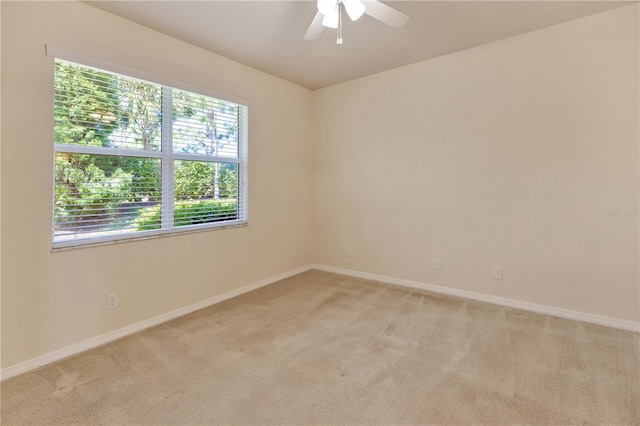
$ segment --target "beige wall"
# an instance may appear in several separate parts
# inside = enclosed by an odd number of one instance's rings
[[[309,137],[313,93],[300,87],[181,42],[83,4],[72,2],[2,2],[2,311],[2,364],[3,368],[101,334],[311,263],[310,194],[311,147]],[[251,103],[249,126],[249,226],[62,252],[51,253],[53,93],[53,60],[45,55],[46,44],[249,99]],[[119,309],[106,311],[106,295],[113,292],[119,293]]]
[[[417,281],[633,321],[640,321],[639,266],[639,128],[638,5],[633,5],[321,90],[315,93],[314,188],[314,221],[317,263]],[[631,210],[626,217],[607,217],[606,209]],[[491,279],[493,265],[504,267],[503,281]],[[433,271],[431,261],[438,256],[442,261],[442,271]],[[353,258],[345,258],[345,247],[353,247]]]

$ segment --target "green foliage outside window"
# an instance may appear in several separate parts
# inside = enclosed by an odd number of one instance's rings
[[[56,71],[54,105],[54,139],[57,143],[90,145],[97,146],[109,146],[108,136],[119,127],[119,118],[120,102],[117,94],[118,90],[118,81],[116,77],[110,74],[95,71],[88,74],[84,68],[64,63],[56,63]]]
[[[213,200],[185,200],[177,201],[174,205],[174,226],[178,227],[182,226],[216,222],[235,219],[237,218],[237,200],[215,199]],[[134,222],[138,231],[160,229],[161,225],[161,207],[159,205],[151,207],[145,208],[135,220]]]
[[[62,144],[159,151],[161,142],[160,135],[162,119],[162,95],[160,86],[56,60],[55,68],[54,137],[55,143]],[[92,232],[119,228],[128,223],[128,227],[139,230],[158,229],[160,225],[162,183],[160,159],[138,157],[84,154],[57,152],[55,160],[55,194],[54,221],[57,231],[72,227],[75,232]],[[237,218],[238,165],[233,163],[215,163],[203,161],[174,161],[175,226],[226,220]],[[233,106],[227,107],[224,101],[215,100],[215,105],[207,98],[176,90],[173,94],[173,123],[183,120],[185,126],[174,129],[174,138],[183,142],[178,148],[185,152],[200,152],[205,148],[208,155],[218,155],[217,149],[229,139],[237,136],[237,124],[217,121],[216,111],[233,111]],[[197,134],[189,133],[189,123],[198,123],[207,130]]]

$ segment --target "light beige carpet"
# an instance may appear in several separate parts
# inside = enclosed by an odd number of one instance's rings
[[[421,424],[640,424],[640,339],[639,334],[505,308],[499,306],[412,290],[316,271],[310,271],[40,369],[2,382],[2,425],[25,424]]]

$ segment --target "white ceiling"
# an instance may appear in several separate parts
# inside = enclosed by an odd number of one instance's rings
[[[409,22],[401,28],[391,28],[366,15],[355,23],[345,19],[342,46],[336,46],[336,30],[326,29],[319,39],[310,42],[302,39],[317,10],[315,1],[131,1],[85,1],[89,4],[200,47],[311,89],[316,89],[483,44],[628,4],[631,2],[607,1],[384,1],[389,5],[410,16]]]

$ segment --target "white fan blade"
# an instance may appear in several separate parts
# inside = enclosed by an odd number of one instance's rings
[[[321,34],[323,32],[324,26],[322,25],[323,15],[318,11],[315,16],[310,25],[304,37],[305,40],[313,40],[318,38]]]
[[[409,20],[409,16],[406,15],[377,0],[365,0],[364,3],[366,7],[364,13],[386,24],[396,28],[404,25]]]

